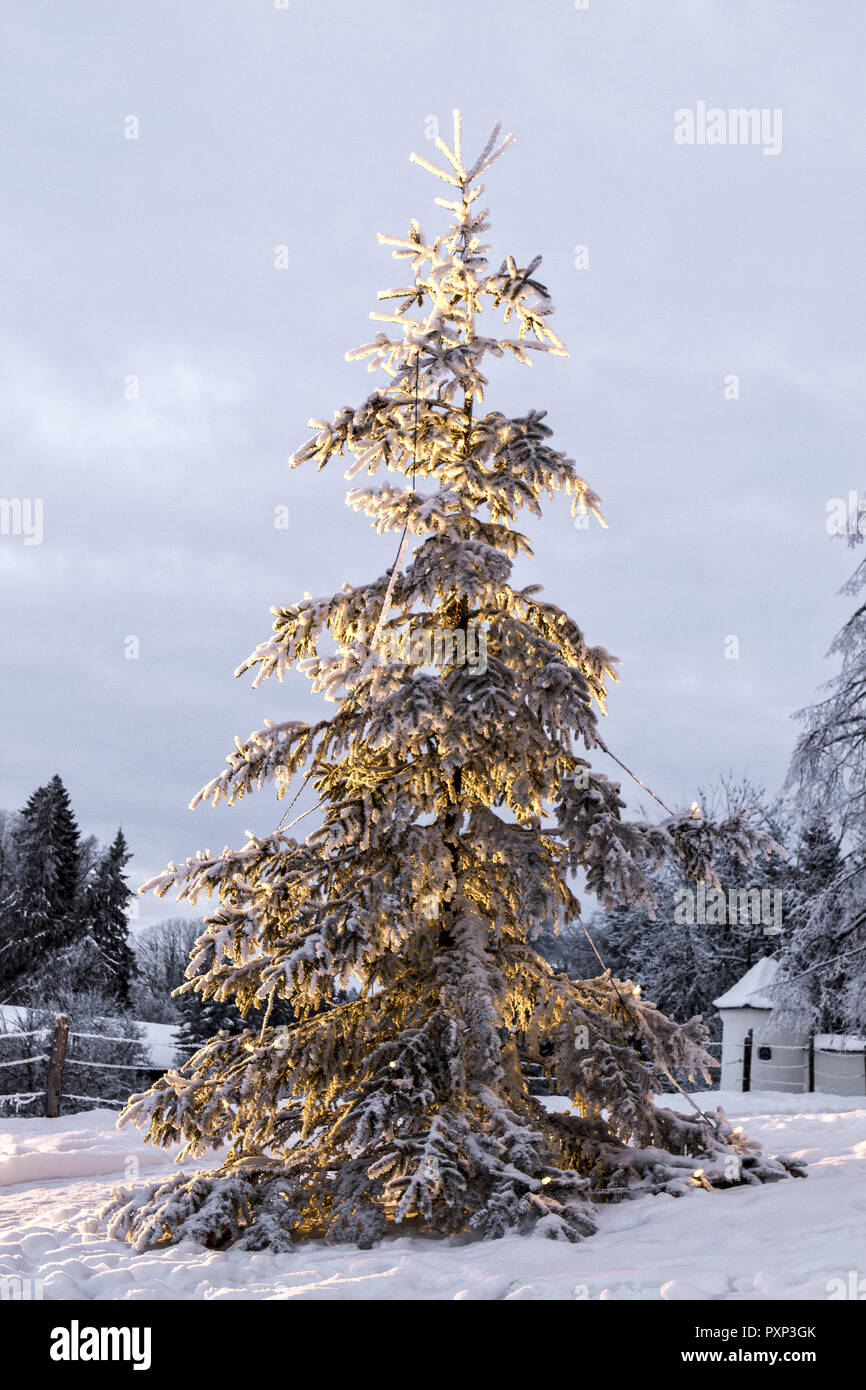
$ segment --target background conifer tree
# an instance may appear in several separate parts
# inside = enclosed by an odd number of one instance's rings
[[[866,1024],[866,995],[856,987],[864,972],[857,954],[849,955],[851,937],[851,899],[844,889],[843,860],[838,841],[825,816],[819,814],[803,828],[797,856],[797,871],[787,916],[787,929],[782,943],[781,968],[770,994],[782,1015],[792,1016],[812,1031],[822,1033],[843,1033],[847,1027],[860,1032]],[[854,1009],[850,1007],[850,994],[854,993]]]
[[[788,784],[796,791],[802,826],[803,890],[798,898],[774,996],[785,1010],[797,1013],[814,1031],[862,1033],[866,1030],[866,603],[860,602],[831,644],[828,655],[841,657],[840,671],[827,683],[823,698],[797,715],[804,727],[792,760]],[[860,595],[866,585],[866,559],[859,564],[841,592]],[[864,543],[859,531],[847,538],[852,547]]]
[[[33,792],[16,819],[13,838],[14,866],[11,873],[12,883],[4,902],[2,972],[5,998],[23,1001],[30,985],[46,975],[61,953],[74,941],[79,922],[80,837],[66,788],[58,774]]]
[[[181,1140],[191,1154],[228,1142],[228,1160],[212,1174],[174,1177],[152,1191],[116,1193],[109,1228],[141,1248],[190,1235],[211,1245],[283,1248],[304,1234],[369,1244],[393,1227],[497,1236],[513,1228],[572,1238],[593,1231],[592,1202],[644,1191],[682,1192],[691,1184],[784,1177],[792,1163],[766,1160],[720,1117],[681,1116],[652,1104],[656,1071],[709,1075],[699,1021],[678,1025],[641,998],[639,986],[604,975],[577,982],[554,972],[533,947],[545,927],[581,914],[569,877],[581,868],[601,904],[654,903],[649,870],[672,855],[688,876],[713,881],[713,841],[744,861],[771,844],[738,813],[715,827],[696,814],[671,815],[660,824],[624,820],[619,789],[580,755],[602,745],[597,723],[615,659],[587,642],[575,621],[532,588],[511,586],[512,561],[532,549],[516,525],[521,508],[538,516],[543,495],[570,493],[573,511],[600,517],[599,500],[564,453],[553,449],[543,411],[514,418],[484,406],[487,358],[565,352],[548,321],[552,308],[535,260],[488,265],[480,178],[509,143],[495,131],[475,163],[464,163],[458,115],[452,145],[437,140],[443,167],[412,157],[445,184],[448,230],[429,240],[415,221],[405,237],[381,237],[408,273],[401,285],[380,295],[394,310],[372,315],[388,329],[349,356],[388,376],[358,408],[343,407],[294,455],[297,465],[350,455],[349,478],[388,468],[401,483],[354,487],[348,498],[378,532],[402,535],[397,560],[379,579],[275,610],[274,632],[238,670],[255,670],[255,684],[297,666],[337,709],[316,724],[284,719],[238,741],[225,770],[194,798],[233,801],[273,780],[281,798],[302,768],[317,795],[321,822],[302,840],[287,826],[216,856],[204,851],[144,886],[190,899],[219,894],[187,971],[202,997],[235,1001],[242,1013],[285,999],[298,1021],[286,1030],[263,1026],[209,1041],[181,1071],[170,1072],[124,1112],[159,1145]],[[521,1031],[545,1040],[549,1068],[572,1098],[575,1114],[549,1114],[529,1092],[515,1042]],[[393,636],[450,632],[455,650],[437,671]],[[491,338],[478,325],[481,307],[501,311],[514,336]],[[484,671],[460,659],[460,643],[487,641]],[[333,1005],[335,991],[357,981],[361,998]]]
[[[135,958],[130,942],[127,908],[132,894],[123,871],[132,855],[122,830],[118,829],[115,839],[99,857],[86,887],[84,909],[88,933],[93,940],[95,982],[116,998],[123,1008],[128,1007],[131,981],[135,968]]]

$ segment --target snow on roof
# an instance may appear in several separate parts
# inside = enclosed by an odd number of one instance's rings
[[[716,1008],[738,1008],[747,1007],[769,1009],[774,1007],[774,1003],[761,992],[771,985],[778,971],[779,961],[771,957],[762,957],[735,985],[713,1002]]]

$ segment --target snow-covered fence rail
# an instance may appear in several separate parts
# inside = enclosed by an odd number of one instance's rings
[[[0,1019],[4,1025],[0,1031],[0,1044],[14,1043],[16,1056],[0,1056],[0,1102],[5,1110],[7,1106],[18,1112],[45,1098],[45,1086],[40,1090],[21,1090],[20,1085],[21,1081],[32,1086],[38,1084],[38,1070],[49,1062],[49,1053],[44,1050],[33,1050],[44,1046],[51,1033],[50,1027],[22,1030],[10,1030],[5,1024],[5,1019]],[[11,1081],[12,1089],[6,1089]]]
[[[0,1071],[0,1103],[10,1105],[17,1111],[43,1099],[45,1117],[59,1117],[63,1100],[119,1108],[126,1104],[126,1098],[71,1092],[64,1085],[68,1068],[77,1068],[83,1072],[85,1088],[88,1073],[124,1072],[133,1074],[130,1092],[138,1087],[149,1073],[163,1068],[156,1068],[146,1060],[117,1062],[104,1060],[97,1056],[70,1056],[67,1050],[71,1041],[120,1045],[137,1050],[141,1047],[139,1039],[133,1036],[70,1030],[68,1015],[60,1014],[55,1017],[53,1029],[47,1024],[44,1028],[0,1032],[0,1041],[7,1043],[51,1037],[50,1049],[0,1060],[0,1069],[24,1068],[32,1086],[34,1068],[46,1065],[44,1086],[42,1090],[3,1090]]]

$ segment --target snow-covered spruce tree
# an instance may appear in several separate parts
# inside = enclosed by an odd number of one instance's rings
[[[535,276],[539,261],[488,266],[478,180],[507,145],[496,129],[474,165],[463,163],[458,115],[452,148],[440,141],[451,226],[431,241],[414,221],[406,238],[382,237],[412,277],[379,298],[397,300],[395,313],[373,315],[391,329],[351,354],[390,377],[358,409],[343,408],[296,453],[296,465],[351,454],[350,477],[388,467],[402,482],[351,490],[348,500],[377,530],[417,541],[411,556],[374,581],[276,610],[273,635],[238,670],[256,669],[255,683],[297,666],[337,708],[331,719],[271,723],[236,746],[225,771],[194,798],[233,801],[273,780],[281,797],[305,766],[322,822],[301,841],[284,828],[213,857],[207,850],[144,886],[191,900],[216,892],[220,899],[192,956],[185,987],[248,1009],[286,998],[298,1022],[215,1039],[127,1107],[123,1119],[148,1127],[148,1140],[196,1155],[228,1142],[229,1157],[217,1171],[189,1178],[181,1174],[147,1192],[115,1192],[109,1229],[141,1248],[190,1236],[213,1246],[284,1248],[303,1235],[370,1244],[391,1229],[498,1236],[511,1229],[572,1238],[593,1231],[592,1200],[786,1176],[791,1161],[766,1160],[724,1121],[655,1107],[641,1050],[663,1071],[707,1075],[700,1020],[678,1025],[641,999],[639,987],[606,975],[578,982],[554,972],[532,946],[546,924],[580,915],[568,876],[581,867],[601,902],[652,901],[647,871],[666,854],[711,882],[714,838],[745,859],[767,844],[738,815],[717,828],[687,812],[657,824],[624,822],[618,789],[578,754],[600,745],[596,716],[615,662],[562,609],[510,584],[513,557],[532,551],[514,524],[521,507],[538,516],[542,494],[571,493],[574,509],[598,515],[599,501],[564,454],[553,449],[540,411],[516,419],[482,407],[486,357],[565,351],[548,324],[550,298]],[[547,1063],[573,1099],[574,1114],[550,1114],[529,1094],[514,1042],[518,1030],[553,1045]],[[481,305],[502,309],[518,336],[499,340],[478,332]],[[426,638],[450,632],[453,648],[433,670]],[[359,979],[361,998],[335,1004],[335,992]],[[484,639],[487,665],[465,659]]]
[[[779,972],[769,991],[782,1022],[793,1022],[819,1033],[842,1033],[859,1018],[855,1031],[866,1023],[863,1002],[852,1015],[850,989],[863,974],[862,959],[858,970],[857,952],[850,956],[851,897],[847,891],[838,841],[826,817],[819,811],[813,820],[804,824],[798,849],[796,875],[786,914],[787,928],[782,945]]]
[[[94,943],[94,980],[116,998],[121,1007],[128,1008],[131,979],[135,969],[135,960],[129,937],[128,902],[131,895],[124,873],[124,868],[132,856],[122,829],[118,829],[115,839],[99,856],[84,890],[84,915],[87,933]]]
[[[78,894],[80,835],[67,790],[58,774],[33,792],[16,820],[13,844],[14,862],[11,887],[3,903],[0,975],[4,1000],[23,1002],[33,994],[40,995],[42,981],[48,977],[59,955],[74,942],[80,923]]]

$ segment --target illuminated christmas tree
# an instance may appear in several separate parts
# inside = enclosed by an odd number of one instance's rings
[[[657,824],[623,821],[619,789],[579,755],[602,745],[596,722],[615,663],[562,609],[510,584],[513,559],[532,552],[516,525],[521,507],[538,516],[542,495],[570,493],[573,513],[601,518],[599,500],[564,453],[552,449],[542,411],[515,418],[483,408],[486,358],[566,352],[549,325],[550,297],[535,275],[539,262],[487,265],[480,178],[511,141],[493,134],[478,159],[466,166],[457,113],[452,147],[437,140],[444,167],[413,157],[445,183],[450,226],[431,242],[414,221],[405,238],[381,237],[410,276],[379,299],[395,301],[374,341],[349,354],[389,377],[358,409],[343,408],[298,450],[295,465],[350,455],[349,478],[390,469],[399,483],[353,488],[348,499],[381,532],[402,536],[392,568],[371,583],[275,610],[274,634],[241,666],[259,681],[297,667],[337,708],[331,719],[269,723],[231,752],[227,768],[195,798],[232,802],[272,781],[283,798],[296,776],[317,794],[318,827],[299,840],[289,824],[216,857],[205,851],[144,886],[194,901],[202,892],[220,899],[191,958],[186,989],[267,1013],[261,1027],[212,1039],[179,1071],[171,1071],[124,1112],[156,1145],[182,1141],[193,1156],[227,1143],[230,1155],[216,1171],[115,1195],[110,1229],[141,1248],[190,1236],[216,1246],[285,1248],[305,1235],[370,1244],[391,1229],[492,1236],[516,1229],[572,1238],[592,1232],[594,1200],[785,1176],[791,1161],[766,1160],[719,1115],[683,1117],[652,1103],[659,1073],[710,1076],[700,1020],[677,1025],[641,998],[638,986],[608,976],[578,982],[554,972],[532,946],[542,932],[581,915],[570,881],[577,870],[603,905],[653,901],[647,870],[672,855],[689,876],[713,881],[714,842],[746,860],[769,845],[739,814],[716,826],[690,811]],[[520,1036],[572,1099],[574,1113],[549,1113],[529,1091],[518,1048]],[[484,337],[476,324],[482,306],[501,310],[515,337]],[[288,1003],[295,1023],[275,1028],[267,1010]]]

